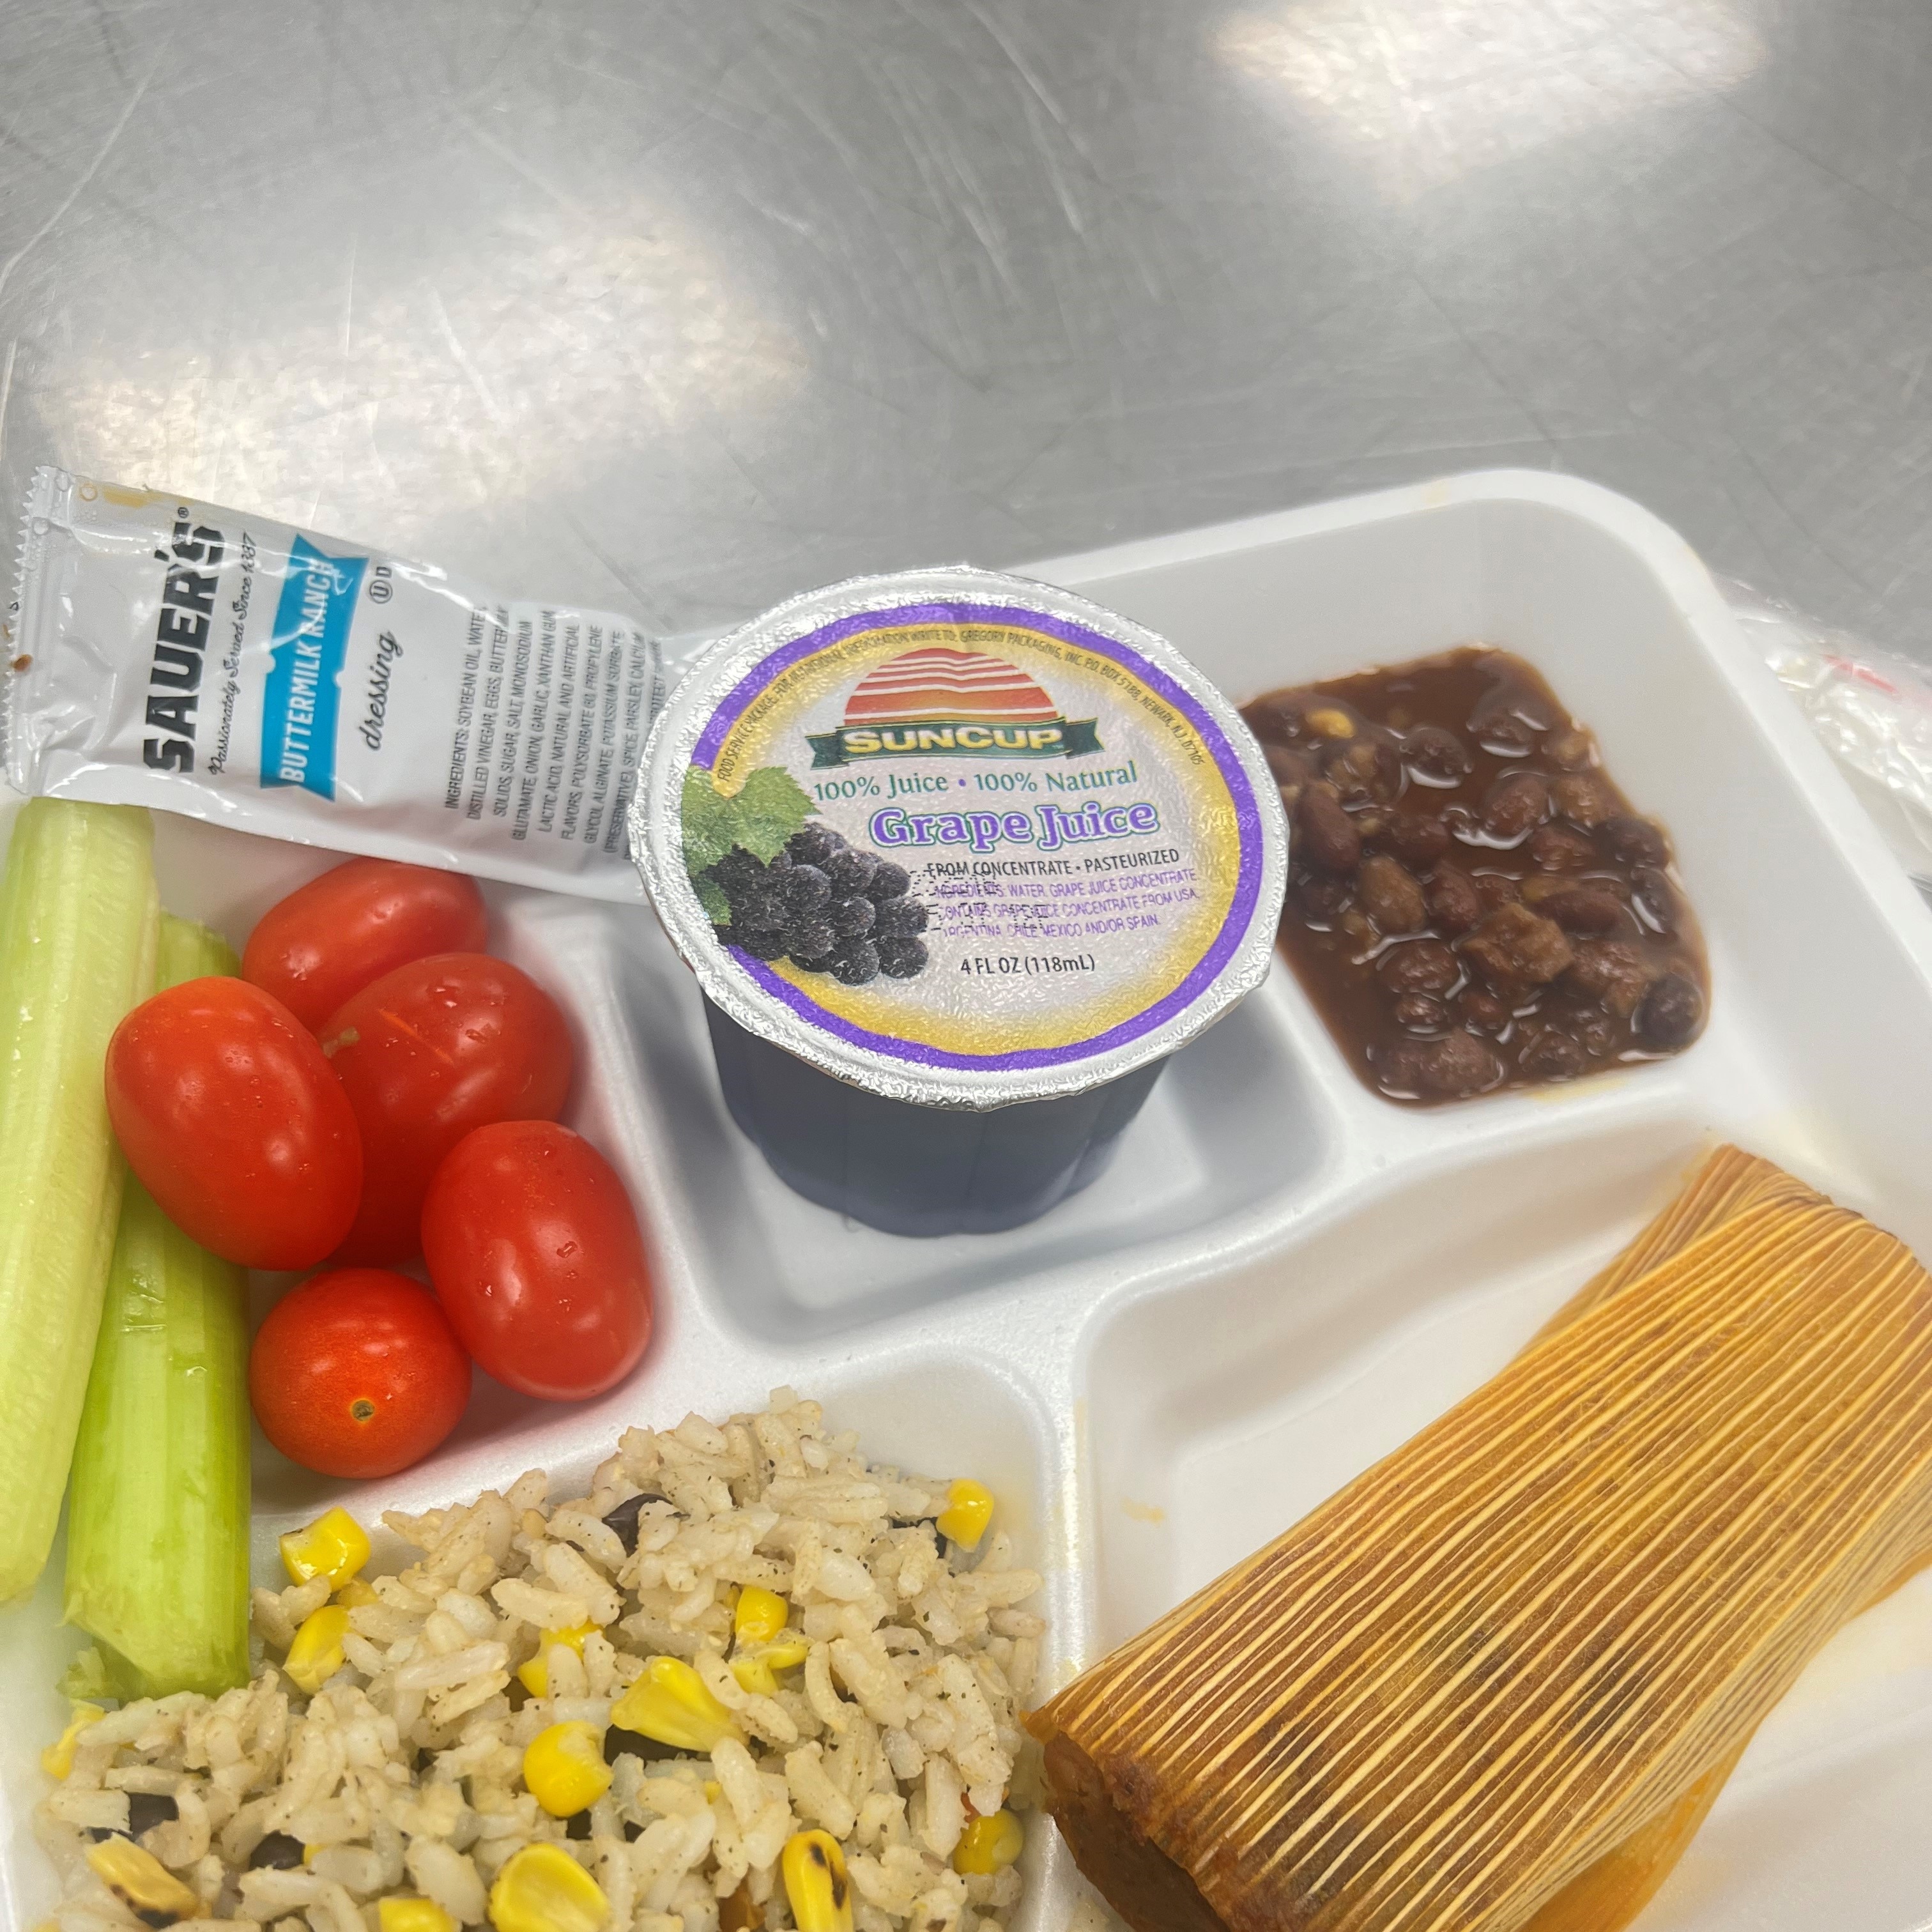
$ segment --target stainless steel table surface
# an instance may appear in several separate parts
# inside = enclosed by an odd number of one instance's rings
[[[1550,464],[1605,481],[1675,521],[1718,568],[1931,658],[1932,5],[1914,0],[0,0],[0,487],[10,500],[38,460],[256,507],[476,571],[508,590],[616,603],[669,628],[716,622],[847,572],[953,557],[997,564],[1473,466]]]

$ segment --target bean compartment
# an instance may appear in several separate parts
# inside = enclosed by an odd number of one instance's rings
[[[1593,735],[1567,712],[1534,668],[1508,652],[1472,646],[1336,680],[1274,692],[1244,706],[1244,716],[1262,743],[1292,826],[1290,884],[1280,930],[1281,946],[1341,1049],[1364,1082],[1390,1100],[1420,1105],[1562,1081],[1682,1051],[1702,1030],[1709,1001],[1708,970],[1696,925],[1672,867],[1670,840],[1662,826],[1637,814],[1603,766]]]

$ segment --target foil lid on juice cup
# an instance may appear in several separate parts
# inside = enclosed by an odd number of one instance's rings
[[[1261,751],[1232,704],[1163,639],[1066,591],[1014,577],[962,566],[853,580],[790,600],[719,641],[692,666],[653,728],[632,813],[630,847],[657,914],[710,999],[742,1026],[827,1072],[887,1099],[981,1109],[1089,1090],[1173,1052],[1222,1016],[1267,974],[1286,883],[1287,831],[1277,790]]]

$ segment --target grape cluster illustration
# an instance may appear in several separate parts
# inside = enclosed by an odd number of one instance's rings
[[[708,772],[694,766],[687,774],[680,807],[686,862],[694,889],[722,943],[768,961],[786,957],[802,971],[830,973],[845,985],[863,985],[879,976],[910,980],[928,963],[928,908],[910,895],[908,872],[875,853],[850,846],[836,830],[812,820],[812,800],[782,767],[752,770],[735,794],[719,794]]]
[[[902,980],[916,976],[927,964],[928,950],[920,935],[929,923],[928,908],[908,895],[905,869],[871,852],[850,846],[836,830],[814,824],[794,835],[779,853],[766,862],[736,845],[710,869],[730,908],[730,922],[718,932],[721,940],[766,961],[784,956],[805,972],[827,971],[848,986],[863,984],[880,974]]]

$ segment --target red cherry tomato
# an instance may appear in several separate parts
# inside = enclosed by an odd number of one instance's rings
[[[259,920],[244,951],[242,976],[281,1000],[311,1030],[317,1030],[352,994],[398,966],[435,953],[481,951],[485,942],[487,912],[475,881],[461,874],[382,860],[358,857],[335,866],[282,899]]]
[[[258,1422],[272,1444],[300,1466],[330,1476],[364,1479],[392,1474],[423,1459],[449,1435],[466,1408],[470,1385],[470,1364],[434,1298],[420,1283],[386,1270],[350,1268],[316,1275],[290,1292],[270,1311],[254,1340],[249,1363],[250,1396]]]
[[[125,1017],[110,1041],[106,1060],[106,1094],[112,1124],[132,1168],[170,1219],[203,1247],[242,1265],[276,1270],[310,1267],[330,1253],[350,1228],[360,1194],[363,1162],[354,1113],[315,1040],[280,1003],[259,988],[232,977],[203,977],[165,989]]]
[[[458,1337],[485,1371],[511,1388],[549,1400],[580,1400],[604,1391],[626,1376],[642,1354],[652,1329],[652,1281],[637,1221],[621,1179],[588,1141],[555,1123],[520,1120],[479,1128],[462,1141],[439,1168],[422,1210],[422,1240],[431,1280]]]
[[[361,1131],[365,1178],[356,1217],[335,1258],[355,1263],[390,1263],[418,1252],[422,1204],[438,1166],[468,1132],[496,1120],[554,1118],[561,1110],[572,1073],[573,1051],[562,1016],[546,993],[512,964],[481,954],[463,952],[416,961],[386,975],[346,1002],[321,1030],[322,1046],[346,1094]]]

